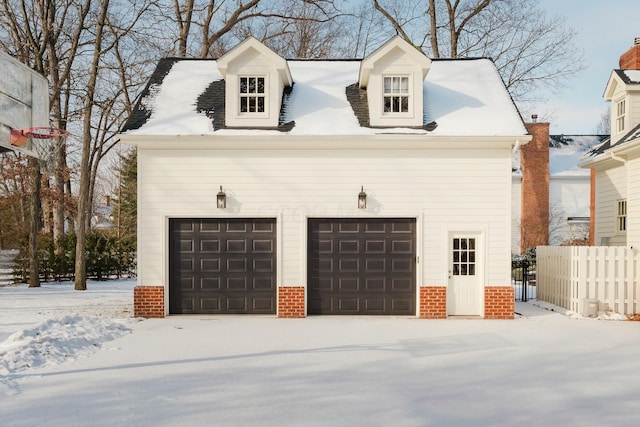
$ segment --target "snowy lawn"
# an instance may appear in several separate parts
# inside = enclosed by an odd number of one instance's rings
[[[516,312],[523,314],[513,321],[463,320],[432,321],[390,317],[312,317],[304,319],[282,319],[254,316],[175,316],[164,319],[138,321],[121,317],[130,316],[133,282],[89,284],[89,292],[75,292],[70,285],[50,285],[40,289],[0,288],[0,332],[17,332],[0,343],[1,370],[0,375],[0,424],[8,426],[483,426],[550,425],[577,426],[637,426],[640,421],[638,402],[640,394],[640,322],[587,319],[538,307],[535,302],[516,304]],[[7,356],[19,354],[18,360],[7,361]],[[29,367],[19,363],[30,359]]]

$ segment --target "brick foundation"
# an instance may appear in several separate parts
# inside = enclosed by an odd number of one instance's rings
[[[419,309],[419,317],[426,319],[447,319],[447,314],[446,302],[447,298],[447,288],[443,286],[429,286],[420,288]]]
[[[136,286],[134,289],[134,317],[155,318],[165,318],[164,295],[164,287],[160,286]]]
[[[305,318],[305,291],[304,287],[278,287],[278,318]]]
[[[514,319],[514,289],[510,286],[495,286],[491,287],[485,287],[484,294],[484,319],[499,319],[510,320]]]

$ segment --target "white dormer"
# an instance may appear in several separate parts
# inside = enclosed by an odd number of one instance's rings
[[[293,85],[292,77],[286,60],[278,55],[255,38],[249,37],[228,52],[217,60],[217,66],[225,81],[225,124],[229,127],[277,127],[284,88]]]
[[[640,107],[640,71],[636,70],[614,70],[611,75],[608,82],[603,95],[604,100],[611,103],[611,112],[610,116],[611,126],[611,138],[612,144],[616,142],[640,123],[640,115],[636,113]]]
[[[423,125],[423,84],[431,65],[431,60],[422,53],[399,36],[395,36],[367,57],[361,62],[359,76],[359,88],[366,88],[369,110],[370,126],[375,127],[418,127]]]

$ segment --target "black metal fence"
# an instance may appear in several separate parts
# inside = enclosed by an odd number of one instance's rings
[[[536,277],[535,264],[526,259],[512,260],[512,285],[514,286],[515,294],[515,300],[525,302],[532,299],[536,299]]]

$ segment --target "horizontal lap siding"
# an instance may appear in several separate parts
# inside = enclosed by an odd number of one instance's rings
[[[440,284],[445,278],[442,266],[447,260],[442,251],[446,228],[454,224],[459,228],[484,227],[489,231],[487,274],[489,283],[501,285],[508,281],[507,266],[510,244],[511,159],[509,150],[481,151],[378,151],[365,153],[358,151],[305,151],[302,155],[284,151],[185,151],[139,150],[139,224],[140,246],[139,272],[142,283],[161,284],[163,276],[163,258],[166,253],[163,229],[165,216],[205,217],[209,216],[282,217],[281,242],[282,255],[281,284],[297,286],[305,282],[304,264],[306,249],[303,245],[305,214],[311,217],[391,217],[424,215],[422,260],[423,284]],[[215,208],[215,196],[221,184],[227,195],[227,209],[223,211]],[[355,203],[362,184],[368,195],[368,210],[358,210]]]
[[[634,159],[629,162],[629,181],[627,195],[627,237],[629,246],[638,247],[640,246],[640,165],[640,159]]]
[[[596,179],[596,217],[595,244],[600,245],[603,237],[609,237],[609,245],[624,245],[626,241],[625,235],[616,233],[616,218],[617,200],[622,199],[627,197],[626,179],[626,169],[621,163],[620,167],[597,172]]]

